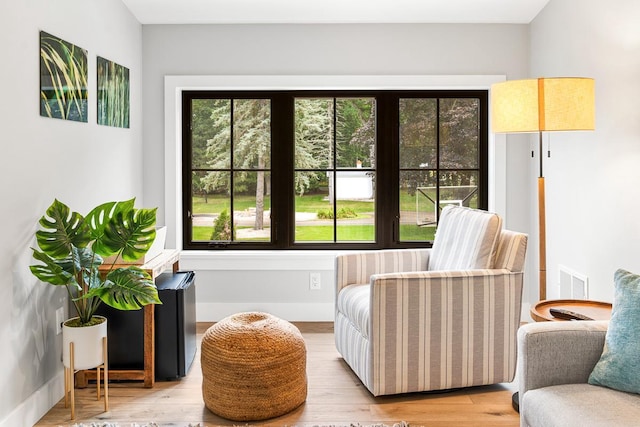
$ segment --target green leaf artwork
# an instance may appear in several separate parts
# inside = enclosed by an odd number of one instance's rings
[[[98,112],[97,124],[123,128],[129,128],[130,108],[130,98],[129,69],[99,56],[97,58],[97,70],[98,98],[97,102]]]
[[[87,51],[41,30],[40,40],[40,116],[83,122],[87,122],[88,96],[87,90],[88,70]]]

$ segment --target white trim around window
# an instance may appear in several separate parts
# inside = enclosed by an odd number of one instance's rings
[[[454,76],[399,75],[387,76],[380,75],[286,76],[265,76],[245,75],[223,76],[165,76],[164,86],[165,184],[165,223],[167,227],[166,246],[174,248],[182,249],[182,221],[181,202],[182,176],[181,95],[183,90],[312,90],[316,89],[351,90],[435,90],[439,89],[476,90],[489,89],[492,84],[507,80],[505,75],[474,75]],[[489,133],[489,210],[499,213],[502,217],[506,219],[506,149],[504,136]],[[230,255],[218,250],[205,253],[199,250],[197,254],[183,253],[182,258],[188,263],[191,257],[194,264],[201,266],[205,258],[212,262],[212,266],[221,262],[228,263]],[[257,260],[263,260],[265,268],[269,269],[269,263],[274,261],[262,251]],[[232,258],[251,256],[235,250]],[[306,258],[311,264],[318,262],[307,256]],[[261,267],[252,263],[255,269]]]

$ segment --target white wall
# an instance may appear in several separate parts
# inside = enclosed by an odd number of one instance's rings
[[[524,78],[528,72],[528,25],[412,25],[149,25],[143,27],[145,190],[146,199],[153,205],[168,207],[160,216],[172,220],[168,211],[179,209],[180,197],[175,201],[175,190],[165,183],[165,173],[176,173],[171,170],[163,170],[166,155],[170,163],[175,152],[158,150],[166,137],[165,126],[176,118],[173,110],[164,111],[166,93],[165,76],[290,76],[319,76],[362,75],[376,76],[449,75],[505,75],[509,78]],[[331,320],[333,303],[333,252],[244,254],[239,252],[219,252],[215,255],[182,253],[181,268],[197,270],[198,320],[217,320],[228,312],[244,309],[265,309],[292,320]],[[510,143],[507,147],[506,207],[507,227],[528,233],[528,197],[521,190],[528,180],[528,146]],[[308,291],[308,274],[312,270],[322,274],[323,290]],[[282,260],[281,268],[272,266],[275,259]],[[168,240],[173,232],[168,230]],[[172,192],[168,199],[165,192]]]
[[[638,217],[640,210],[640,136],[640,24],[640,3],[636,0],[617,0],[609,3],[596,0],[552,0],[531,25],[531,76],[583,76],[596,78],[596,132],[555,133],[551,135],[552,157],[544,160],[546,165],[548,279],[549,297],[555,297],[559,264],[589,277],[591,299],[609,301],[613,300],[613,275],[617,267],[640,273],[640,221]],[[532,228],[538,222],[534,214],[532,218]]]
[[[96,204],[110,199],[136,197],[142,204],[142,138],[141,95],[142,33],[141,26],[121,3],[110,0],[31,0],[26,2],[3,2],[0,8],[0,33],[3,43],[0,79],[3,84],[3,101],[0,106],[2,160],[0,170],[0,236],[0,298],[3,308],[0,312],[0,358],[2,365],[0,372],[0,426],[28,426],[37,421],[62,395],[61,337],[55,334],[55,308],[66,304],[65,293],[36,281],[27,268],[32,262],[30,247],[36,245],[33,236],[39,218],[54,198],[58,198],[84,214]],[[39,117],[39,33],[41,29],[88,50],[89,68],[89,123],[80,123]],[[96,54],[130,68],[131,90],[131,128],[127,130],[96,125]]]

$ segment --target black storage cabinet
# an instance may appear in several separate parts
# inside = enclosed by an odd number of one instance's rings
[[[180,271],[175,273],[164,273],[155,278],[161,304],[154,307],[155,332],[155,380],[173,380],[186,376],[194,359],[196,350],[195,272],[191,271]],[[143,310],[125,311],[114,309],[102,303],[97,313],[108,318],[108,345],[109,369],[117,370],[124,369],[144,369],[143,324]]]

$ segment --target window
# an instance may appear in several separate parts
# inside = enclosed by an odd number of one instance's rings
[[[375,176],[375,98],[301,98],[295,97],[294,102],[295,133],[294,174],[295,243],[313,242],[364,242],[375,243],[375,196],[374,192]]]
[[[314,248],[381,248],[423,246],[432,243],[440,209],[449,204],[487,209],[487,91],[224,91],[184,91],[183,96],[183,248],[188,249],[231,248],[235,249]]]
[[[269,99],[251,99],[215,98],[211,99],[193,99],[191,105],[190,135],[191,145],[190,155],[191,161],[191,242],[210,242],[270,241],[270,213],[271,104]]]
[[[400,241],[416,241],[433,240],[439,212],[447,204],[479,208],[487,205],[479,203],[480,163],[480,100],[476,98],[404,98],[399,101],[399,131],[400,135],[399,150],[399,183]],[[415,204],[415,212],[411,209]]]

